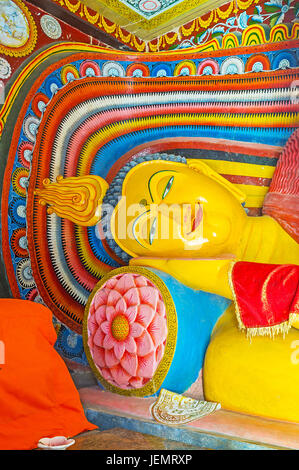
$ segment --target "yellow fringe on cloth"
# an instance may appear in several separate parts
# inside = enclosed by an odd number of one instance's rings
[[[246,329],[246,336],[250,339],[256,336],[269,336],[273,339],[275,335],[282,334],[284,336],[288,333],[292,326],[292,323],[298,320],[299,313],[295,312],[291,312],[287,321],[274,325],[266,327],[261,327],[247,328],[244,324],[241,318],[241,315],[232,279],[232,272],[236,261],[233,261],[229,270],[228,276],[229,278],[229,284],[233,295],[233,299],[235,306],[235,311],[239,329],[244,331]]]

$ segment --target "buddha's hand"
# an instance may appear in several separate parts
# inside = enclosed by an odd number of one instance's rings
[[[219,295],[233,300],[233,295],[230,287],[229,278],[229,273],[235,260],[231,257],[218,259],[180,258],[158,258],[140,257],[138,258],[132,258],[130,262],[130,266],[143,266],[152,267],[162,271],[166,272],[184,284],[191,288],[201,290]]]

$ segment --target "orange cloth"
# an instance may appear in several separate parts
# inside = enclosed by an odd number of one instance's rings
[[[0,299],[0,450],[21,450],[35,448],[40,438],[45,437],[52,437],[60,435],[70,437],[82,432],[98,428],[86,420],[78,392],[63,360],[53,347],[56,340],[56,333],[52,323],[52,313],[48,308],[30,301],[11,299]]]

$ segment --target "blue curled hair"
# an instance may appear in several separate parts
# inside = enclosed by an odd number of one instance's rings
[[[135,166],[144,162],[156,160],[169,161],[187,164],[186,158],[177,155],[162,153],[154,153],[156,154],[151,154],[134,158],[122,167],[112,181],[102,201],[102,228],[105,234],[106,241],[111,250],[121,259],[126,263],[129,263],[129,261],[132,257],[119,247],[119,246],[114,239],[111,232],[111,219],[113,211],[121,198],[123,182],[129,171]]]

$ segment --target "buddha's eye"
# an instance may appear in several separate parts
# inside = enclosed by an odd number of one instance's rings
[[[156,231],[157,223],[157,218],[154,218],[153,222],[150,229],[149,237],[149,241],[150,245],[152,245]]]
[[[174,176],[172,176],[169,180],[163,192],[162,199],[164,199],[168,193],[171,188],[172,185],[174,180]]]

